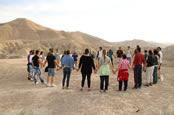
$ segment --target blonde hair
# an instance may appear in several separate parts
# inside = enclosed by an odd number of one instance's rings
[[[104,64],[105,62],[106,57],[107,53],[107,52],[104,48],[103,52],[104,60]]]

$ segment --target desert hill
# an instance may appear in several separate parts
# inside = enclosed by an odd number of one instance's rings
[[[145,87],[147,76],[143,71],[142,84],[143,84],[141,89],[132,89],[134,86],[134,70],[129,70],[129,77],[128,90],[123,92],[117,91],[119,85],[117,79],[117,74],[110,74],[109,79],[109,90],[105,93],[101,93],[99,89],[100,83],[100,79],[99,74],[92,74],[91,79],[91,92],[87,91],[87,85],[85,82],[84,92],[80,91],[80,86],[82,77],[80,72],[72,71],[70,83],[70,89],[62,89],[63,70],[56,71],[55,81],[56,87],[47,87],[43,84],[34,85],[34,83],[27,80],[27,62],[26,58],[21,58],[17,59],[0,59],[0,88],[1,86],[0,95],[0,115],[49,115],[58,115],[56,114],[65,115],[88,115],[86,114],[95,115],[169,115],[174,115],[174,85],[173,83],[174,79],[173,74],[174,68],[162,65],[161,71],[161,75],[164,79],[158,81],[158,84],[155,84],[149,87]],[[68,49],[75,50],[81,52],[84,48],[88,47],[94,50],[100,46],[115,49],[121,46],[126,49],[129,44],[133,49],[137,44],[144,48],[149,47],[156,47],[156,43],[151,43],[137,40],[114,43],[113,44],[96,37],[80,32],[72,32],[58,31],[44,27],[26,19],[17,19],[8,23],[0,24],[0,58],[18,57],[27,55],[28,51],[31,49],[40,49],[47,52],[49,47],[57,48],[61,51]],[[162,49],[165,61],[166,60],[172,65],[174,55],[173,51],[174,45]],[[47,80],[48,73],[43,72],[43,80]],[[114,59],[115,70],[116,68],[116,60]],[[44,67],[40,69],[44,72]]]
[[[174,54],[173,49],[174,49],[174,45],[170,45],[172,46],[169,46],[162,50],[164,59],[166,64],[169,66],[174,67],[174,61],[173,63],[174,58]]]
[[[120,46],[125,47],[129,46],[134,47],[137,45],[141,46],[143,48],[152,48],[159,47],[159,46],[163,48],[164,48],[168,45],[166,44],[158,43],[154,42],[150,42],[142,40],[135,39],[133,40],[128,40],[120,42],[115,42],[111,43],[115,46],[119,46],[118,47]]]
[[[22,55],[26,55],[30,49],[39,49],[44,51],[48,51],[48,48],[52,47],[53,48],[58,48],[61,50],[66,49],[77,50],[78,52],[82,52],[82,48],[83,49],[87,47],[91,48],[91,50],[95,50],[97,48],[101,45],[107,47],[112,47],[111,43],[108,42],[99,38],[80,32],[72,32],[58,31],[45,27],[44,27],[29,20],[24,18],[20,18],[7,23],[0,24],[0,53],[1,57],[10,56],[14,55],[15,56]]]
[[[73,52],[74,51],[81,53],[83,52],[85,48],[89,48],[94,51],[96,51],[100,45],[106,48],[111,48],[115,50],[120,46],[122,46],[124,50],[126,50],[128,45],[132,47],[133,50],[137,45],[139,45],[145,49],[159,46],[162,47],[166,47],[166,45],[153,42],[149,42],[141,40],[129,40],[121,42],[116,42],[112,43],[91,35],[77,31],[78,32],[71,32],[59,31],[42,26],[24,18],[19,18],[12,21],[5,23],[1,23],[0,26],[0,58],[15,57],[17,57],[26,56],[30,49],[39,49],[45,51],[43,52],[47,52],[49,48],[58,48],[62,54],[64,49],[69,49]]]

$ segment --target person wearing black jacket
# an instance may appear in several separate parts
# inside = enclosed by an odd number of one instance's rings
[[[147,80],[147,84],[144,86],[152,86],[153,81],[153,77],[154,65],[154,60],[155,62],[154,56],[151,50],[149,50],[148,53],[149,54],[146,61],[147,67],[146,71],[147,75],[146,73]]]
[[[155,62],[154,60],[154,66],[153,79],[153,84],[157,84],[158,80],[158,74],[159,60],[158,52],[155,48],[154,53]]]
[[[88,87],[88,91],[92,90],[90,88],[91,84],[91,80],[92,68],[95,70],[96,69],[94,63],[93,59],[89,56],[89,51],[87,48],[85,51],[85,54],[81,56],[78,69],[76,70],[79,71],[81,67],[82,80],[81,83],[81,88],[82,86],[81,91],[82,91],[84,87],[86,77],[87,75]]]

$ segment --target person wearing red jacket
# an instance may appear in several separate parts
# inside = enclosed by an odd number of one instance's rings
[[[142,82],[142,64],[144,68],[146,65],[145,64],[145,60],[144,56],[141,52],[141,48],[139,48],[141,47],[137,48],[137,54],[135,56],[133,63],[133,67],[135,70],[135,72],[136,76],[135,74],[136,78],[136,84],[134,88],[141,88]]]

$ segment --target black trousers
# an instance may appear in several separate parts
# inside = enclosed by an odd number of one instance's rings
[[[119,82],[119,91],[123,90],[122,89],[122,82],[124,81],[124,91],[126,91],[127,90],[128,82],[127,80],[122,80],[120,81]]]
[[[91,81],[91,73],[82,73],[82,78],[81,87],[83,88],[85,83],[86,77],[87,76],[88,89],[89,87],[90,89]]]
[[[109,82],[109,76],[100,76],[100,90],[103,90],[104,86],[104,82],[105,84],[105,90],[108,90]]]
[[[136,74],[136,83],[138,88],[141,88],[142,82],[142,65],[137,65],[135,66]]]
[[[113,58],[109,58],[111,59],[112,66],[113,64]]]

